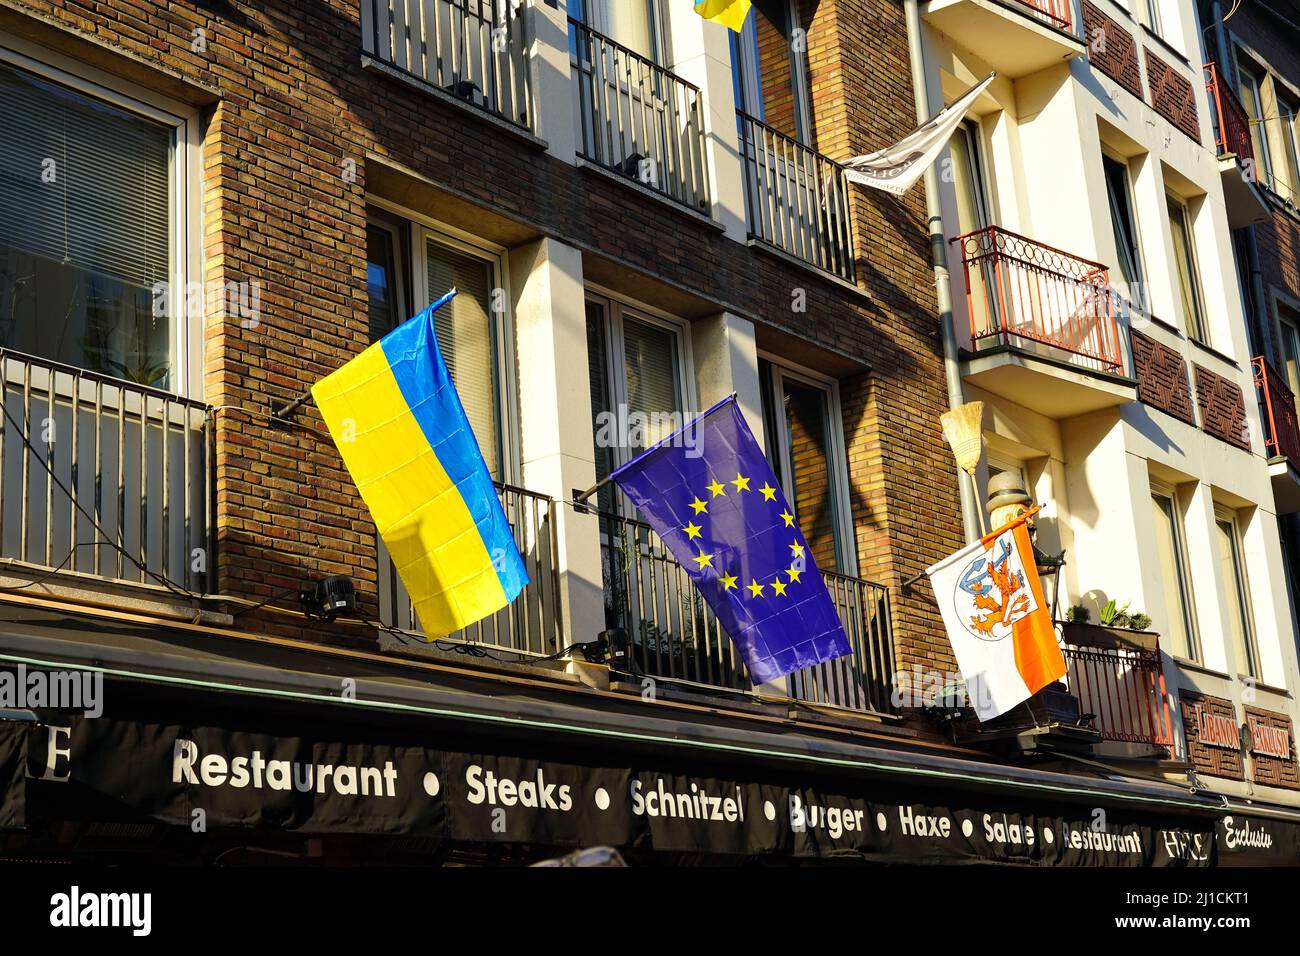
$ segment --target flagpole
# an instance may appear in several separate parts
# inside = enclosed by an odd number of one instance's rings
[[[287,419],[300,408],[312,399],[311,389],[308,389],[280,408],[271,412],[271,419]],[[451,289],[430,305],[427,311],[431,314],[439,309],[458,294],[458,290],[453,285]]]

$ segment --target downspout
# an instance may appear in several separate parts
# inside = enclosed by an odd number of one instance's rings
[[[936,172],[932,163],[924,172],[924,189],[938,312],[942,333],[945,374],[949,408],[955,408],[965,402],[953,321],[950,278]],[[914,94],[918,125],[929,119],[929,100],[922,53],[922,33],[917,0],[903,0]],[[981,535],[973,484],[961,470],[957,468],[957,480],[960,499],[964,538],[969,543]]]

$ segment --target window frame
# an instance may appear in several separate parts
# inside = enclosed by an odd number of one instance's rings
[[[433,301],[428,286],[426,243],[431,240],[457,253],[478,259],[488,264],[492,271],[493,290],[499,290],[504,306],[496,317],[492,357],[496,364],[496,395],[499,433],[500,482],[519,486],[522,472],[515,327],[506,248],[377,196],[367,194],[364,202],[407,224],[409,232],[407,239],[408,259],[404,275],[399,268],[399,277],[405,286],[403,296],[413,316]]]
[[[198,109],[0,30],[0,62],[66,88],[82,96],[103,101],[119,109],[172,128],[171,181],[172,218],[170,224],[168,310],[171,325],[173,380],[166,390],[181,397],[203,400],[204,326],[207,316],[206,285],[197,312],[190,309],[189,284],[203,282],[202,141]]]
[[[1187,550],[1187,541],[1183,510],[1176,487],[1152,478],[1150,482],[1150,494],[1153,508],[1157,497],[1168,501],[1170,506],[1170,524],[1173,537],[1171,543],[1177,579],[1174,583],[1182,604],[1179,608],[1166,608],[1166,614],[1181,613],[1186,634],[1188,659],[1194,663],[1199,663],[1202,658],[1198,618],[1191,575],[1191,565]],[[1162,602],[1164,599],[1164,589],[1162,581]]]
[[[1274,328],[1274,340],[1277,344],[1274,357],[1276,364],[1281,366],[1280,370],[1285,377],[1293,396],[1300,397],[1300,301],[1273,288],[1270,295],[1272,306],[1272,320]],[[1295,371],[1293,375],[1286,358],[1285,349],[1289,336],[1296,353]],[[1294,320],[1287,313],[1295,315]]]
[[[1247,660],[1236,662],[1239,674],[1254,678],[1261,677],[1259,648],[1253,606],[1250,596],[1245,565],[1245,549],[1238,515],[1231,509],[1217,503],[1215,507],[1216,539],[1216,551],[1218,546],[1217,533],[1223,525],[1228,525],[1231,540],[1233,569],[1237,599],[1235,608],[1229,608],[1229,612],[1238,614],[1242,628]]]
[[[764,350],[758,350],[758,358],[769,366],[768,382],[759,384],[772,399],[784,395],[783,383],[787,380],[824,392],[827,398],[827,414],[830,422],[829,467],[832,476],[840,479],[832,483],[835,514],[834,528],[838,573],[851,577],[858,577],[858,557],[851,510],[850,481],[844,436],[842,408],[837,380]],[[788,501],[793,504],[793,476],[789,473],[790,453],[785,427],[775,436],[768,435],[765,421],[765,453],[770,450],[775,439],[778,468],[774,467],[780,486]]]
[[[1183,291],[1190,296],[1194,314],[1190,316],[1183,315],[1183,328],[1188,337],[1201,344],[1209,345],[1206,308],[1190,208],[1185,200],[1175,192],[1165,189],[1166,209],[1170,216],[1171,244],[1173,240],[1173,212],[1178,212],[1186,244],[1186,260],[1183,264],[1187,270],[1187,289],[1179,289],[1180,307]],[[1183,278],[1176,260],[1174,273],[1181,287]],[[1178,254],[1177,245],[1173,243],[1175,258]]]
[[[1116,270],[1123,272],[1118,257],[1120,251],[1116,227],[1115,212],[1111,202],[1111,181],[1106,172],[1108,162],[1113,163],[1122,170],[1124,191],[1123,197],[1127,214],[1127,225],[1131,235],[1131,251],[1134,257],[1135,277],[1130,281],[1129,277],[1124,277],[1128,287],[1125,301],[1129,308],[1135,307],[1140,315],[1148,315],[1150,310],[1146,288],[1148,271],[1143,251],[1142,232],[1138,221],[1131,167],[1129,159],[1109,149],[1103,144],[1101,151],[1103,176],[1108,195],[1107,213],[1112,225],[1112,240],[1116,242]],[[1133,302],[1135,284],[1140,302]]]
[[[1252,135],[1252,145],[1255,151],[1256,181],[1271,187],[1274,180],[1272,158],[1267,126],[1268,119],[1264,101],[1264,89],[1269,73],[1238,43],[1235,50],[1236,62],[1237,87],[1235,91],[1247,109],[1248,123],[1253,124],[1258,131],[1257,135]],[[1246,98],[1242,94],[1242,88],[1249,79],[1249,104],[1245,103]],[[1254,119],[1250,115],[1250,106],[1254,108]]]
[[[689,322],[619,294],[609,289],[590,283],[584,287],[584,312],[586,304],[597,304],[603,311],[606,387],[614,410],[627,404],[627,385],[624,322],[627,317],[647,325],[663,329],[673,334],[677,349],[677,384],[683,408],[679,409],[685,423],[695,414],[698,406],[694,383],[693,362]],[[635,518],[638,510],[620,490],[614,496],[615,513],[622,517]],[[632,458],[630,450],[621,443],[612,448],[611,468],[617,468]],[[588,356],[588,374],[590,374],[590,356]]]
[[[758,58],[756,16],[765,15],[756,7],[754,17],[747,17],[740,34],[728,30],[733,78],[733,94],[739,90],[741,97],[735,103],[736,109],[761,122],[767,123],[762,95]],[[792,47],[789,52],[792,94],[794,98],[796,130],[796,140],[803,145],[811,146],[813,125],[811,106],[811,93],[805,44],[805,51],[798,51]],[[794,0],[778,0],[785,10],[790,31],[801,29]],[[740,71],[736,70],[738,52]]]

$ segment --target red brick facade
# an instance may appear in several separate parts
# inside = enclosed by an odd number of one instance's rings
[[[1145,58],[1148,83],[1150,90],[1150,102],[1154,109],[1180,130],[1196,142],[1201,142],[1201,130],[1197,111],[1195,91],[1190,81],[1157,55],[1146,49]]]
[[[1114,80],[1139,99],[1143,98],[1141,72],[1137,54],[1137,48],[1133,35],[1095,6],[1085,1],[1083,5],[1084,41],[1088,48],[1088,57],[1091,64],[1101,72]]]
[[[1260,753],[1258,744],[1253,742],[1251,749],[1252,780],[1257,784],[1300,790],[1300,768],[1297,764],[1293,729],[1291,719],[1284,714],[1252,707],[1245,707],[1246,721],[1253,735],[1260,726],[1284,731],[1289,747],[1289,755],[1285,757],[1267,753]]]
[[[1186,364],[1179,352],[1134,329],[1130,333],[1139,398],[1145,403],[1189,424],[1195,424],[1194,414]]]
[[[1250,439],[1242,389],[1237,383],[1194,363],[1195,386],[1202,430],[1221,440],[1246,450],[1250,450]]]
[[[1242,781],[1245,776],[1243,756],[1238,741],[1235,746],[1227,746],[1227,740],[1202,740],[1201,723],[1203,718],[1211,724],[1221,720],[1225,736],[1230,725],[1235,736],[1237,725],[1234,704],[1229,700],[1183,692],[1180,696],[1180,709],[1187,742],[1187,758],[1197,773]]]
[[[456,105],[362,67],[358,2],[177,4],[124,0],[91,3],[26,0],[0,13],[0,27],[197,106],[203,119],[203,249],[207,282],[260,282],[263,314],[255,331],[216,315],[206,320],[205,399],[217,408],[218,589],[225,594],[261,601],[310,577],[343,572],[355,579],[365,611],[375,610],[376,556],[372,524],[313,409],[299,413],[300,428],[272,425],[267,412],[294,398],[368,344],[365,207],[370,194],[421,206],[441,221],[509,247],[547,235],[581,250],[588,278],[660,303],[689,319],[726,310],[753,320],[763,349],[802,342],[862,369],[840,380],[853,516],[862,576],[891,585],[898,662],[951,665],[949,648],[928,589],[902,595],[897,583],[960,545],[955,469],[936,418],[947,406],[920,188],[901,198],[856,188],[852,197],[861,295],[823,275],[725,238],[711,225],[603,176],[564,163]],[[818,147],[838,160],[891,142],[915,124],[902,11],[886,0],[857,3],[820,3],[808,18],[811,85]],[[267,612],[240,618],[240,626],[321,641],[373,641],[369,627],[304,623],[295,617]],[[790,309],[794,289],[806,291],[806,312]]]

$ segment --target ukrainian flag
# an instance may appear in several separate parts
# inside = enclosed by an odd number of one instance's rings
[[[312,387],[312,394],[403,581],[426,633],[440,635],[454,632],[508,605],[529,580],[489,473],[437,343],[432,315],[455,295],[454,290]]]
[[[695,12],[705,19],[723,24],[736,32],[741,32],[745,20],[751,7],[751,0],[699,0],[694,6]]]

